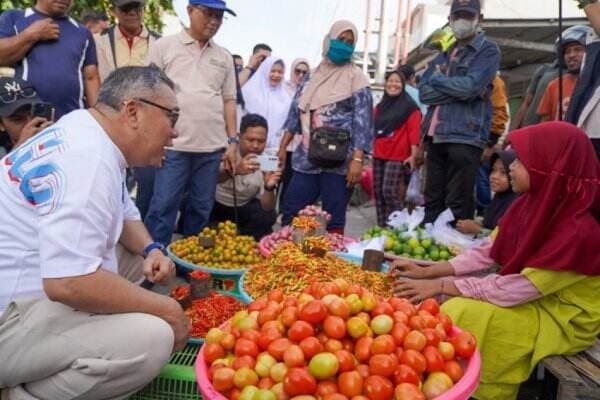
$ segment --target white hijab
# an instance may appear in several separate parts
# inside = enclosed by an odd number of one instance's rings
[[[267,57],[261,64],[257,71],[242,88],[246,111],[250,113],[255,113],[261,115],[267,120],[269,129],[266,149],[278,149],[282,134],[282,129],[290,109],[292,97],[284,87],[284,79],[275,87],[271,85],[269,76],[274,64],[279,61],[283,64],[283,60],[273,57]]]

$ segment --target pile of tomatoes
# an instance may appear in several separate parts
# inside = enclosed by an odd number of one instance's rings
[[[282,290],[275,290],[251,303],[247,310],[239,312],[223,328],[214,328],[208,332],[203,350],[204,359],[208,367],[208,377],[215,389],[230,400],[390,400],[433,399],[450,389],[463,375],[463,360],[469,359],[476,350],[476,341],[472,334],[464,332],[449,337],[454,325],[449,317],[441,312],[436,300],[428,299],[416,307],[404,299],[394,298],[386,300],[379,298],[366,290],[339,279],[333,282],[315,283],[298,296],[284,297]]]

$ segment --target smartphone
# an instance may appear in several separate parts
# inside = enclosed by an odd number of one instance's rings
[[[257,158],[256,158],[260,165],[260,170],[265,172],[269,172],[276,171],[279,169],[279,160],[277,156],[265,154],[264,154],[257,156]]]
[[[49,121],[54,121],[55,110],[51,103],[43,102],[36,102],[32,104],[31,111],[31,117],[40,117],[44,118]]]

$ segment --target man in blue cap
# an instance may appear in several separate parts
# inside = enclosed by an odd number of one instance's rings
[[[161,38],[151,46],[148,60],[160,67],[175,84],[175,90],[181,110],[179,119],[175,127],[178,136],[168,150],[162,167],[157,171],[152,199],[145,222],[155,241],[166,245],[170,242],[183,195],[187,191],[187,201],[183,217],[183,235],[188,236],[197,234],[208,222],[213,207],[220,163],[223,159],[228,172],[232,172],[239,143],[236,126],[236,75],[232,56],[227,50],[217,45],[212,39],[222,25],[225,12],[235,15],[222,0],[190,0],[187,9],[191,26],[175,35]]]
[[[431,63],[422,78],[419,87],[421,101],[430,107],[422,125],[423,140],[427,149],[427,179],[425,191],[425,222],[432,222],[447,208],[451,209],[456,220],[473,218],[475,208],[474,193],[475,181],[483,150],[489,144],[492,110],[490,99],[493,81],[499,68],[500,51],[497,45],[487,40],[480,28],[482,17],[480,0],[453,0],[448,23],[456,39],[456,43],[446,51],[439,54]]]

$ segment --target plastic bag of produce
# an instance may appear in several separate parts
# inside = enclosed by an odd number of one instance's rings
[[[427,224],[426,231],[438,242],[458,250],[462,250],[474,247],[481,243],[481,239],[475,239],[471,236],[462,233],[453,228],[450,224],[455,219],[451,209],[447,209],[441,214],[440,214],[433,224]]]
[[[417,207],[410,213],[406,208],[400,211],[396,211],[392,212],[388,218],[388,226],[398,230],[402,230],[406,229],[407,232],[402,233],[410,237],[414,237],[414,233],[416,229],[421,223],[425,216],[425,211],[423,207]]]
[[[350,243],[346,245],[347,250],[349,255],[360,257],[362,258],[365,250],[374,250],[383,251],[386,238],[385,236],[382,236],[374,238],[355,243]]]
[[[407,190],[406,195],[406,201],[417,205],[421,205],[425,202],[421,192],[421,169],[419,168],[412,173]]]

